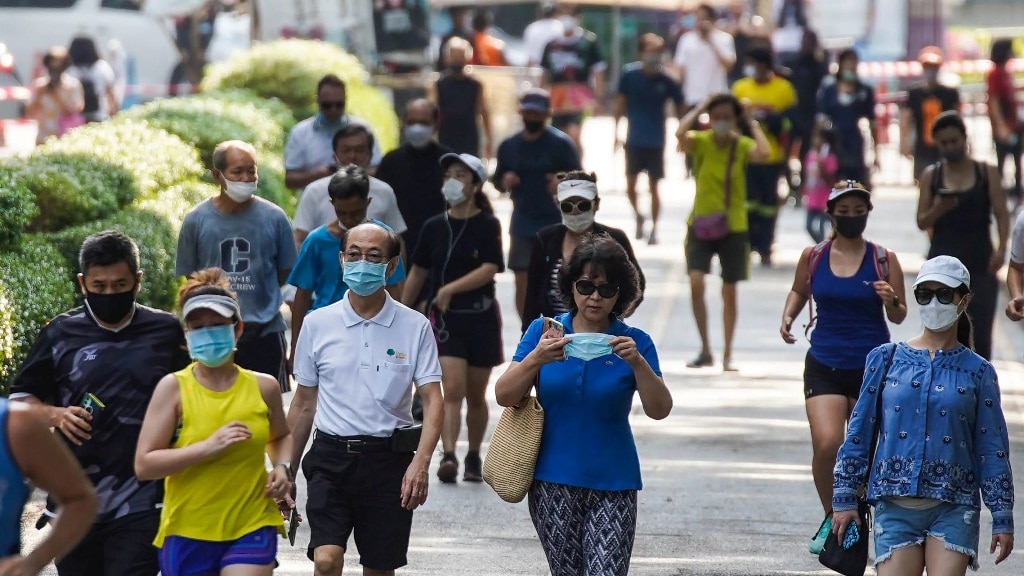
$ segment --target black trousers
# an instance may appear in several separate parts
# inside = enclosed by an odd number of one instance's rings
[[[157,550],[152,543],[159,529],[160,509],[131,514],[108,522],[95,524],[79,544],[55,565],[60,576],[156,576],[159,571]]]

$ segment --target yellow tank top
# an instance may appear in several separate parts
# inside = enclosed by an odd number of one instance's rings
[[[283,520],[272,499],[264,496],[267,476],[264,454],[270,435],[269,410],[262,396],[254,372],[240,368],[235,384],[224,392],[215,392],[205,387],[194,377],[193,364],[175,374],[179,384],[182,410],[182,424],[180,434],[171,447],[180,448],[203,441],[225,424],[236,420],[242,422],[251,430],[252,436],[249,440],[235,445],[217,455],[167,477],[160,526],[154,545],[160,549],[166,536],[177,536],[215,542],[230,541],[264,527],[275,527],[284,535]]]

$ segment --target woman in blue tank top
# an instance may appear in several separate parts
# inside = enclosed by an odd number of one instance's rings
[[[95,517],[98,503],[93,487],[70,452],[43,423],[41,417],[29,405],[0,398],[0,574],[15,574],[19,576],[35,576],[50,562],[71,550],[88,531]],[[60,511],[47,536],[30,554],[22,556],[20,548],[21,516],[30,492],[27,481],[47,492],[56,500]]]
[[[804,382],[805,403],[812,439],[812,475],[826,518],[813,538],[810,547],[812,553],[819,553],[830,528],[833,476],[837,452],[844,439],[846,425],[860,390],[867,353],[890,339],[886,319],[899,325],[907,315],[903,270],[894,254],[864,239],[863,234],[872,205],[869,192],[860,183],[848,180],[839,182],[830,194],[826,208],[834,230],[832,239],[804,250],[800,258],[791,290],[786,299],[780,332],[784,341],[793,345],[797,340],[791,332],[792,324],[809,299],[813,298],[812,313],[817,312],[816,326],[810,338],[811,345],[805,359]]]

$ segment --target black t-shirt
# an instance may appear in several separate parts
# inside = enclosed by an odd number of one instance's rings
[[[135,475],[134,462],[137,442],[144,416],[156,385],[161,378],[188,365],[189,358],[181,325],[175,315],[137,304],[131,323],[118,332],[113,332],[98,325],[84,307],[74,309],[55,318],[40,332],[11,388],[12,397],[27,394],[58,407],[80,406],[90,393],[105,406],[93,412],[91,439],[79,446],[66,442],[96,488],[99,499],[97,522],[109,521],[132,513],[155,509],[162,500],[162,481],[140,482]]]
[[[440,114],[438,129],[438,140],[458,153],[466,153],[476,156],[480,155],[480,140],[477,120],[482,84],[477,80],[469,76],[446,73],[436,84],[437,103]]]
[[[450,148],[432,141],[426,148],[418,149],[406,144],[384,155],[375,176],[393,188],[399,209],[407,225],[407,230],[403,235],[409,255],[414,252],[423,225],[427,219],[444,211],[446,203],[440,191],[443,183],[444,171],[439,164],[439,160],[442,155],[452,152]]]
[[[431,281],[431,298],[443,286],[472,272],[485,263],[497,264],[499,273],[504,270],[504,265],[500,223],[494,215],[486,211],[467,219],[445,218],[445,214],[434,216],[424,224],[417,248],[412,257],[413,264],[428,270]],[[476,289],[454,295],[448,308],[453,311],[481,310],[484,304],[495,297],[494,281]]]
[[[906,106],[912,111],[917,138],[915,144],[915,150],[933,149],[935,145],[932,138],[931,127],[936,117],[944,111],[955,110],[959,107],[960,99],[957,89],[942,85],[937,85],[931,88],[924,85],[919,85],[908,90]]]

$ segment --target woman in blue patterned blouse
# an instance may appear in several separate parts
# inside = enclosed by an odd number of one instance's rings
[[[998,551],[996,565],[1013,551],[1013,485],[1009,459],[1009,442],[995,370],[990,363],[964,345],[967,319],[963,314],[971,298],[970,275],[958,258],[939,256],[923,263],[913,288],[924,328],[921,334],[903,343],[883,345],[869,353],[862,389],[851,418],[846,439],[838,454],[834,472],[833,529],[841,542],[851,523],[859,523],[857,512],[858,490],[867,483],[867,500],[874,505],[875,564],[879,576],[922,574],[962,575],[978,566],[980,504],[983,500],[993,517],[990,553]],[[878,434],[873,461],[868,462],[870,445]],[[866,537],[865,527],[858,526],[861,536]]]

